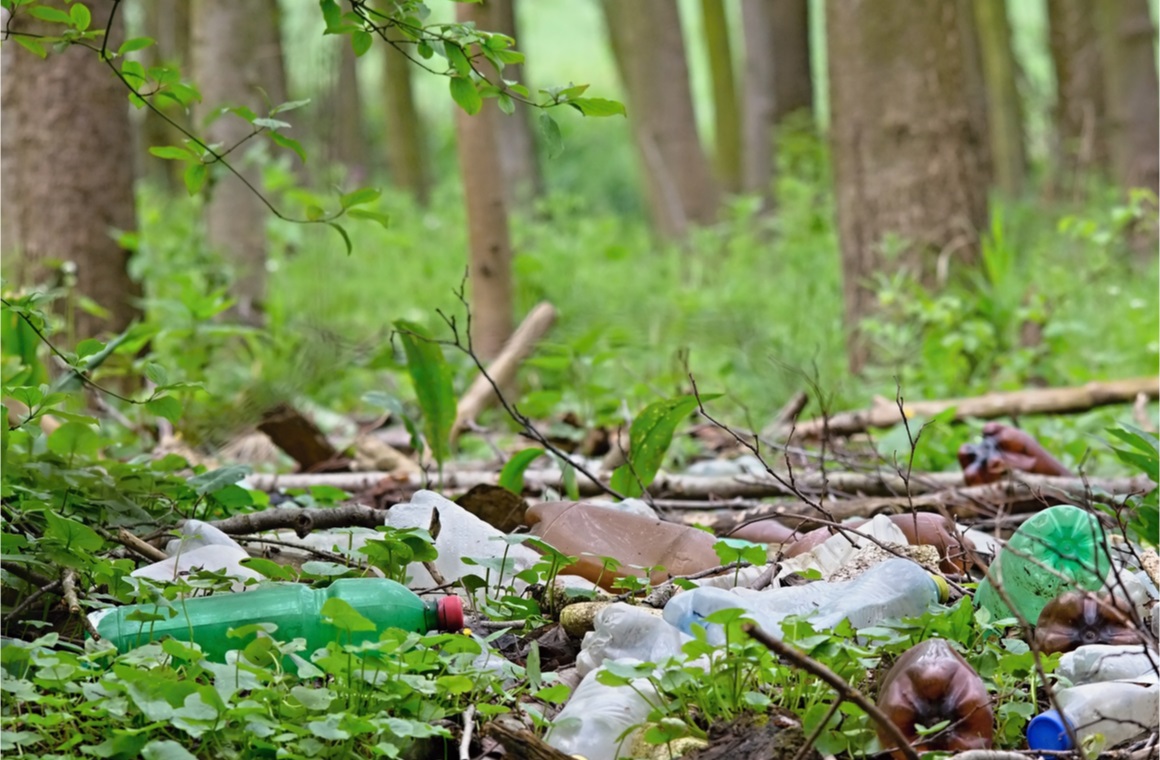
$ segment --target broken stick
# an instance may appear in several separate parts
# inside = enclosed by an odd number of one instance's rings
[[[1034,389],[989,394],[973,397],[904,403],[908,418],[933,416],[951,408],[955,409],[955,421],[967,418],[993,419],[998,417],[1053,413],[1057,414],[1083,412],[1100,406],[1133,402],[1140,393],[1151,399],[1160,398],[1160,376],[1105,382],[1092,382],[1079,387]],[[887,428],[902,421],[897,404],[879,404],[868,409],[837,414],[827,419],[818,418],[799,424],[795,431],[795,438],[820,438],[824,431],[831,436],[848,436],[863,432],[870,428]]]
[[[548,302],[541,302],[532,309],[509,339],[500,353],[487,368],[487,375],[491,377],[491,382],[481,373],[464,394],[458,403],[457,416],[451,432],[452,443],[458,436],[479,414],[496,401],[496,394],[492,382],[502,390],[510,386],[522,361],[530,355],[535,346],[553,325],[557,315],[555,308]]]

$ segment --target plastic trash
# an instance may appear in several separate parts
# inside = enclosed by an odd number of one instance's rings
[[[621,753],[628,754],[628,748],[632,746],[635,732],[629,734],[622,740],[618,738],[629,728],[644,722],[653,707],[648,700],[656,698],[656,691],[647,679],[635,679],[630,686],[607,686],[597,681],[598,669],[587,673],[569,701],[555,719],[545,740],[549,745],[569,755],[581,756],[587,760],[615,760]]]
[[[1071,681],[1075,685],[1140,677],[1157,671],[1160,660],[1156,650],[1144,645],[1121,645],[1093,644],[1079,647],[1062,655],[1055,672]]]
[[[227,630],[257,623],[273,623],[277,625],[276,637],[284,642],[299,637],[305,638],[309,652],[341,637],[344,642],[350,638],[344,630],[325,622],[321,610],[326,601],[333,598],[342,599],[375,625],[375,631],[354,631],[352,643],[375,640],[382,630],[392,627],[424,633],[431,630],[455,631],[463,627],[462,601],[454,595],[427,603],[399,583],[379,578],[350,578],[337,580],[326,588],[318,589],[295,583],[282,583],[265,586],[243,594],[226,593],[186,599],[167,608],[156,604],[139,604],[99,610],[89,616],[102,638],[109,640],[121,651],[168,637],[198,643],[208,658],[223,661],[228,650],[240,648],[241,640],[227,637]],[[130,620],[134,614],[159,616],[158,620]]]
[[[848,618],[855,629],[871,626],[886,620],[922,615],[932,604],[947,599],[948,589],[943,578],[927,573],[921,566],[906,559],[894,558],[873,567],[852,581],[834,582],[819,581],[800,586],[758,591],[739,588],[731,591],[704,587],[680,593],[665,606],[663,618],[684,633],[691,634],[694,623],[706,627],[710,643],[724,643],[724,633],[718,625],[705,625],[705,618],[722,609],[737,608],[746,610],[749,616],[769,634],[778,638],[782,636],[781,621],[796,614],[808,619],[816,630],[831,628]]]
[[[849,572],[861,564],[854,561],[863,552],[883,553],[879,545],[900,548],[908,545],[904,532],[885,515],[879,515],[855,527],[825,536],[819,534],[820,543],[805,551],[783,560],[777,578],[812,570],[819,572],[824,580],[828,580],[836,573]],[[867,565],[877,564],[891,555],[886,555],[871,560]],[[789,544],[791,551],[795,544]]]
[[[231,585],[234,592],[244,591],[248,588],[246,580],[263,581],[264,576],[239,564],[251,555],[226,534],[213,526],[198,520],[188,520],[181,526],[182,535],[169,541],[166,548],[169,558],[139,568],[130,575],[163,582],[172,582],[197,570],[203,570],[225,574],[237,580]]]
[[[1028,622],[1036,621],[1045,605],[1064,591],[1076,588],[1094,590],[1102,587],[1109,571],[1109,565],[1104,533],[1096,517],[1075,506],[1061,505],[1043,510],[1024,523],[1010,539],[990,567],[987,578],[980,582],[974,598],[975,606],[987,609],[994,618],[1012,617],[1011,611],[993,587],[993,583],[1001,583],[1006,593],[1012,600],[1018,613]]]
[[[1073,688],[1056,690],[1055,697],[1060,709],[1047,711],[1033,718],[1028,725],[1026,731],[1029,748],[1033,750],[1069,750],[1075,749],[1065,727],[1065,722],[1071,726],[1081,743],[1094,734],[1103,734],[1105,748],[1111,748],[1142,733],[1156,729],[1160,721],[1160,686],[1154,673],[1137,678],[1084,684]]]
[[[674,576],[696,573],[719,565],[720,561],[713,547],[717,540],[713,535],[691,527],[573,502],[545,502],[529,507],[524,519],[534,533],[559,551],[579,558],[576,563],[563,569],[562,573],[579,575],[609,590],[616,579],[630,575],[643,577],[643,568],[664,566],[650,574],[651,583],[661,583]],[[616,570],[605,570],[601,557],[612,557],[621,563]]]
[[[1069,591],[1050,601],[1042,610],[1036,623],[1035,640],[1040,651],[1045,654],[1071,651],[1081,646],[1094,644],[1123,645],[1144,643],[1144,633],[1137,628],[1131,618],[1130,602],[1108,594],[1082,591]]]
[[[466,575],[473,574],[483,576],[486,571],[481,566],[465,564],[464,558],[482,559],[506,557],[511,568],[503,574],[509,578],[540,561],[540,555],[530,548],[520,545],[509,545],[503,540],[505,534],[451,501],[431,491],[422,490],[415,493],[410,503],[393,505],[386,513],[386,525],[398,528],[418,527],[427,530],[431,529],[433,513],[437,513],[439,529],[435,541],[438,557],[433,564],[446,581],[454,582]],[[435,586],[435,582],[422,563],[416,562],[408,566],[409,585],[414,588],[427,588]],[[493,572],[492,583],[498,581]]]
[[[1031,436],[1024,431],[994,422],[984,424],[982,442],[975,444],[964,444],[957,454],[966,485],[978,485],[997,481],[1010,471],[1014,470],[1045,475],[1065,476],[1072,474],[1049,453]]]
[[[926,545],[935,547],[939,552],[940,568],[943,572],[963,574],[967,571],[969,560],[969,551],[976,549],[970,539],[961,535],[953,521],[939,513],[918,513],[881,516],[900,530],[909,546]],[[791,543],[786,552],[787,557],[796,557],[816,547],[838,533],[834,528],[825,527],[802,535],[798,540]],[[857,521],[845,524],[846,528],[861,529],[868,521]]]
[[[600,610],[595,617],[593,630],[584,636],[576,662],[577,671],[584,677],[608,660],[627,658],[660,664],[672,656],[680,655],[683,644],[693,639],[669,623],[658,614],[654,614],[640,607],[617,602]]]
[[[929,639],[912,647],[900,656],[883,680],[876,704],[919,752],[936,751],[958,752],[973,749],[990,749],[993,741],[994,723],[990,697],[982,680],[972,667],[944,639]],[[951,722],[945,729],[927,737],[919,737],[915,725],[932,726],[946,720]],[[883,747],[894,747],[897,743],[879,725],[878,736]],[[895,760],[903,760],[905,754],[897,748],[891,753]]]

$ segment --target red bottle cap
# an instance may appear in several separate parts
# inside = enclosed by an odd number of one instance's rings
[[[455,595],[451,595],[439,599],[437,603],[437,618],[440,630],[453,632],[461,630],[464,624],[463,604],[461,598]]]

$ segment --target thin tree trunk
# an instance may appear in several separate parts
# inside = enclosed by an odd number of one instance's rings
[[[741,130],[728,25],[723,0],[702,0],[702,12],[713,91],[715,124],[716,161],[718,176],[724,189],[734,194],[741,189]]]
[[[808,0],[742,0],[741,8],[745,39],[744,126],[743,188],[746,192],[762,194],[766,208],[773,206],[773,181],[775,170],[775,128],[790,113],[812,109],[813,94],[810,58]]]
[[[505,194],[496,181],[503,171],[498,149],[497,121],[503,115],[492,101],[473,116],[456,107],[456,131],[459,162],[466,201],[470,258],[469,272],[471,289],[472,337],[474,348],[481,358],[489,360],[498,355],[513,329],[513,305],[511,263],[512,255]],[[460,23],[475,22],[477,28],[486,29],[486,10],[481,5],[461,4],[456,8],[456,18]],[[485,64],[477,64],[490,80],[496,73]]]
[[[859,372],[868,359],[868,348],[858,332],[860,321],[874,310],[873,273],[887,269],[882,246],[894,248],[889,267],[905,267],[930,288],[939,285],[946,273],[974,267],[978,260],[978,232],[986,222],[987,136],[971,10],[966,2],[912,3],[907,0],[854,0],[826,4],[834,171],[839,235],[843,264],[845,315],[851,338],[848,349],[852,371]]]
[[[404,53],[388,44],[384,51],[384,96],[387,118],[387,135],[386,142],[388,166],[392,180],[396,185],[409,191],[420,204],[425,206],[429,200],[430,185],[427,167],[427,152],[423,137],[423,123],[415,105],[411,80],[411,65]],[[387,30],[388,39],[400,45],[404,51],[413,49],[398,41],[404,36],[392,27]]]
[[[363,123],[362,99],[359,89],[358,60],[347,36],[340,36],[341,49],[339,55],[339,65],[334,85],[333,101],[334,105],[330,118],[333,125],[333,133],[331,137],[331,148],[332,160],[346,168],[348,182],[352,185],[361,183],[368,174],[369,155],[366,132]]]
[[[1011,35],[1006,0],[974,0],[975,15],[978,27],[987,101],[987,113],[991,152],[996,182],[1001,191],[1010,196],[1018,195],[1023,189],[1027,166],[1024,137],[1022,103],[1016,87],[1017,67],[1011,48]]]
[[[497,138],[505,185],[508,189],[507,197],[510,205],[543,194],[544,185],[531,122],[531,107],[516,101],[514,113],[498,121]],[[482,29],[503,34],[520,41],[515,0],[484,0],[483,11],[486,16]],[[523,82],[524,70],[522,64],[507,64],[503,72],[504,79]]]
[[[603,6],[614,53],[627,96],[630,122],[644,171],[654,226],[665,237],[682,238],[692,224],[707,224],[715,218],[719,201],[719,191],[698,136],[689,85],[689,75],[677,4],[667,0],[604,0]]]
[[[130,127],[126,89],[92,51],[74,45],[59,53],[50,50],[45,61],[10,40],[0,50],[3,73],[0,114],[3,199],[3,252],[16,255],[15,279],[24,287],[71,285],[64,307],[75,339],[123,330],[139,313],[135,303],[142,290],[126,272],[130,253],[116,242],[116,234],[135,230],[134,179],[134,144]],[[23,12],[10,22],[13,30],[33,34],[56,34],[60,27],[49,29]],[[94,26],[107,22],[113,4],[107,0],[90,1]],[[109,44],[114,51],[123,41],[123,13],[115,14]],[[100,317],[83,308],[82,299],[90,300],[108,314]]]
[[[205,123],[223,105],[245,105],[261,116],[286,99],[286,83],[282,60],[276,0],[260,0],[242,5],[230,0],[194,0],[192,8],[192,48],[193,70],[202,94],[199,122]],[[266,207],[253,190],[222,167],[216,167],[205,210],[206,233],[209,246],[223,254],[234,270],[235,314],[245,322],[261,323],[266,286]],[[254,128],[236,115],[226,114],[212,120],[205,131],[209,141],[221,144],[226,151],[246,138]],[[248,155],[247,145],[231,153],[227,159],[255,189],[262,190],[261,169]]]
[[[1109,155],[1106,105],[1103,89],[1103,62],[1098,37],[1094,32],[1096,0],[1047,0],[1050,49],[1057,86],[1054,114],[1055,129],[1054,144],[1056,170],[1055,185],[1063,187],[1078,187],[1078,176],[1109,169]]]
[[[151,0],[140,4],[144,15],[144,33],[155,40],[156,44],[142,51],[143,61],[147,67],[162,65],[181,67],[189,63],[190,25],[189,4],[187,0]],[[146,176],[163,185],[171,192],[184,192],[181,176],[185,166],[182,162],[155,159],[148,152],[149,147],[167,145],[180,145],[185,138],[178,130],[151,109],[143,109],[139,133],[142,144],[138,153],[141,167],[137,175]],[[154,105],[160,107],[166,116],[184,126],[190,126],[186,113],[173,104],[155,100]]]
[[[1150,14],[1147,0],[1102,0],[1096,4],[1096,23],[1104,60],[1105,89],[1109,119],[1112,168],[1119,184],[1126,188],[1143,187],[1155,193],[1160,189],[1160,90],[1156,68],[1155,31]]]

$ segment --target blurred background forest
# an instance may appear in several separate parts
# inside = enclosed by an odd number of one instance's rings
[[[262,197],[231,176],[168,159],[156,146],[183,146],[184,136],[146,109],[129,107],[124,86],[88,51],[74,48],[41,61],[28,45],[3,44],[3,241],[6,290],[48,288],[61,318],[62,346],[138,323],[126,346],[148,342],[168,381],[205,383],[185,396],[187,435],[197,443],[221,443],[283,396],[368,415],[367,390],[412,398],[390,330],[401,317],[440,329],[436,310],[461,311],[454,293],[469,265],[477,350],[490,357],[533,305],[546,299],[559,311],[558,323],[522,372],[521,409],[535,419],[570,411],[586,425],[615,424],[652,399],[687,390],[690,369],[704,388],[725,392],[735,418],[761,427],[792,393],[816,382],[840,409],[882,396],[934,397],[1153,374],[1158,360],[1156,7],[1147,0],[980,0],[951,2],[778,0],[488,0],[482,6],[433,1],[425,24],[458,19],[513,36],[526,61],[503,72],[531,89],[587,83],[586,97],[620,100],[628,117],[588,118],[567,107],[502,114],[494,98],[470,118],[448,93],[447,63],[437,52],[425,72],[379,38],[365,46],[357,34],[328,35],[318,4],[264,0],[123,0],[110,45],[146,35],[158,44],[125,55],[147,67],[171,62],[200,92],[201,102],[157,101],[171,119],[213,142],[242,143],[229,157]],[[354,251],[327,225],[289,223],[270,211],[301,219],[359,187],[381,188],[363,220],[342,221]],[[307,161],[283,143],[245,137],[264,116],[290,124],[270,129],[301,144]],[[258,120],[223,117],[204,128],[207,113],[225,104],[249,107]],[[110,358],[103,372],[129,372],[135,357]],[[92,26],[103,26],[111,3],[93,1]],[[302,100],[310,103],[272,115],[270,105]],[[42,21],[14,15],[11,28]]]

